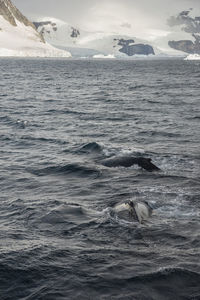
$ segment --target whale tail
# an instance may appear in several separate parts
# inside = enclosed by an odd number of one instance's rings
[[[145,221],[152,215],[153,210],[149,204],[145,201],[134,201],[130,200],[121,204],[118,204],[113,208],[114,212],[118,214],[119,218],[126,219],[131,221],[134,220],[140,223],[144,223],[142,222]]]
[[[137,202],[129,201],[129,208],[131,216],[135,219],[140,223],[141,223],[146,220],[151,216],[153,210],[152,209],[146,201],[144,202]]]

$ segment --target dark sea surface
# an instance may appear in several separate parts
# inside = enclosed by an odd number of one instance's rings
[[[134,61],[22,59],[0,59],[0,269],[0,300],[7,300],[122,299],[161,300],[200,299],[200,124],[200,62],[176,60]],[[113,211],[113,206],[131,199],[148,201],[154,208],[154,212],[150,220],[142,224],[121,219]],[[102,165],[101,160],[114,155],[126,155],[151,157],[153,163],[160,167],[162,171],[150,173],[136,166],[128,168],[109,168]]]

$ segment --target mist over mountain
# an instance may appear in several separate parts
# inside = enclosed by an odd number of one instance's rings
[[[142,31],[150,29],[159,29],[163,30],[167,28],[166,20],[171,16],[175,15],[184,10],[187,10],[192,7],[196,14],[200,14],[200,5],[199,0],[176,0],[178,1],[170,0],[166,1],[160,0],[150,0],[152,1],[144,0],[101,0],[103,1],[95,0],[73,0],[75,1],[67,0],[59,0],[59,4],[53,0],[13,0],[13,3],[27,16],[32,19],[44,17],[53,17],[75,25],[88,30],[94,29],[95,31],[101,28],[101,30],[110,29],[119,23],[124,24],[128,23],[132,28],[132,30],[136,29]]]

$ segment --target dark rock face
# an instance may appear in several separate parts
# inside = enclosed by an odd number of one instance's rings
[[[139,55],[148,55],[150,54],[155,55],[153,47],[147,44],[133,44],[136,42],[132,39],[128,39],[128,40],[121,38],[123,39],[115,39],[113,40],[118,42],[117,44],[118,46],[122,46],[123,47],[119,49],[119,51],[128,55],[128,56]],[[114,47],[116,47],[115,45]]]
[[[45,31],[45,30],[44,26],[48,25],[52,25],[51,26],[54,31],[57,31],[57,27],[56,23],[49,21],[44,21],[42,22],[33,22],[33,23],[35,26],[37,30],[41,27],[40,33],[43,35]],[[47,31],[47,33],[50,33],[50,31]]]
[[[1,14],[4,18],[6,20],[13,26],[17,26],[16,21],[16,19],[20,22],[24,24],[26,26],[31,26],[36,32],[42,43],[44,41],[43,37],[39,34],[38,34],[34,25],[34,24],[27,19],[12,3],[10,0],[0,0],[0,16]]]
[[[194,39],[194,42],[191,40],[189,40],[169,41],[168,44],[171,48],[185,52],[189,54],[193,54],[195,53],[200,54],[200,17],[196,17],[192,18],[190,15],[190,13],[192,9],[185,11],[183,11],[176,16],[172,16],[168,21],[169,26],[173,27],[174,26],[181,26],[182,30],[188,33],[191,33],[191,37],[195,38]]]
[[[195,42],[194,44],[191,40],[181,40],[179,41],[169,41],[168,43],[171,48],[185,52],[191,54],[200,54],[200,44]]]
[[[39,31],[41,35],[44,35],[46,33],[50,34],[51,32],[49,29],[48,31],[49,27],[45,28],[45,26],[49,25],[53,31],[57,31],[58,30],[57,25],[57,24],[51,21],[42,21],[40,22],[33,22],[33,23],[38,31]],[[80,34],[80,31],[77,29],[73,27],[71,27],[71,35],[69,35],[73,38],[77,38]]]
[[[139,55],[148,55],[150,54],[155,55],[153,48],[153,47],[147,44],[146,45],[144,44],[134,44],[136,45],[126,46],[122,47],[119,51],[128,55],[128,56]]]
[[[130,39],[126,40],[122,38],[123,39],[114,39],[114,41],[118,41],[118,45],[122,46],[125,47],[123,46],[128,46],[136,41],[132,40],[134,39]]]
[[[69,35],[73,38],[77,38],[80,34],[80,31],[77,29],[73,27],[71,27],[72,31],[71,35]]]

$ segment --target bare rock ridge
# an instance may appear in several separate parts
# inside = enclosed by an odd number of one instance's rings
[[[44,21],[40,22],[33,22],[33,23],[38,31],[39,31],[42,36],[45,32],[45,27],[43,26],[47,25],[51,25],[51,26],[53,30],[53,31],[57,31],[57,26],[55,22],[47,21]],[[41,27],[40,32],[39,30],[40,26]],[[47,33],[50,33],[50,31],[47,31]]]
[[[51,28],[55,33],[58,29],[58,27],[56,23],[51,21],[41,21],[39,22],[33,22],[33,23],[40,34],[44,37],[46,32],[48,34],[52,33],[51,32]],[[70,31],[70,37],[73,38],[78,38],[76,37],[80,36],[80,31],[74,27],[71,26]],[[67,32],[66,33],[67,35]]]
[[[181,40],[179,41],[169,41],[168,43],[171,48],[188,53],[189,54],[200,54],[200,44],[199,40],[195,40],[195,42],[193,42],[190,40]]]
[[[41,42],[45,43],[44,38],[38,33],[37,33],[36,28],[33,23],[28,20],[12,3],[10,0],[0,0],[0,15],[2,15],[4,19],[8,21],[12,26],[17,26],[16,20],[17,20],[22,23],[26,26],[30,26],[34,29],[40,38]]]
[[[172,16],[168,21],[168,23],[171,27],[178,26],[182,26],[182,30],[187,33],[191,34],[191,38],[195,41],[189,40],[169,41],[168,44],[171,48],[188,53],[189,54],[200,54],[200,17],[191,17],[190,14],[192,9],[189,10],[185,11],[183,11],[176,16]]]

